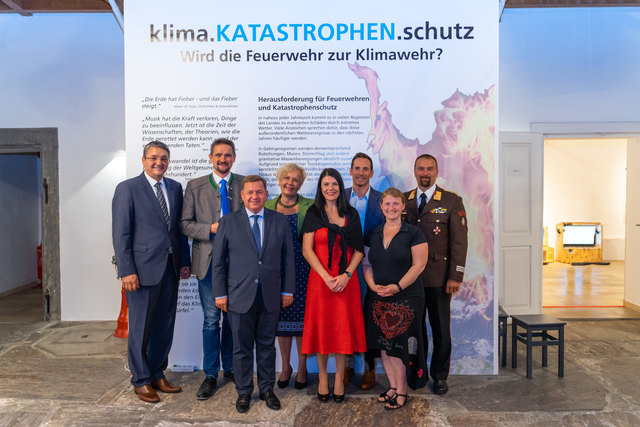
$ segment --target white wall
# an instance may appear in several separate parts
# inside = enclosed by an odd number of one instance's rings
[[[557,223],[570,221],[587,222],[601,222],[603,226],[603,259],[608,260],[623,260],[625,253],[624,237],[625,233],[627,139],[606,139],[545,139],[544,156],[544,206],[543,225],[549,229],[549,245],[555,248],[555,227]]]
[[[40,228],[39,215],[40,205],[38,169],[39,165],[38,158],[34,155],[0,155],[0,294],[37,280],[37,268],[36,249],[40,242]]]
[[[124,159],[116,150],[124,148],[124,107],[123,36],[112,15],[106,14],[45,14],[27,17],[11,14],[0,15],[0,127],[58,127],[60,148],[62,317],[66,320],[115,319],[119,311],[120,288],[109,261],[112,253],[110,237],[110,200],[117,182],[125,178]],[[506,131],[528,131],[530,122],[577,122],[637,121],[640,94],[640,13],[637,8],[553,8],[549,9],[505,9],[500,26],[500,104],[499,129]]]
[[[117,319],[120,305],[120,286],[110,262],[112,251],[110,236],[110,202],[116,184],[124,178],[124,158],[117,155],[117,149],[124,149],[124,109],[123,36],[113,16],[106,14],[43,14],[30,17],[0,14],[0,79],[3,83],[0,90],[0,128],[41,127],[58,127],[59,133],[61,283],[62,318],[66,320]]]
[[[501,131],[529,131],[530,122],[613,122],[638,121],[640,89],[640,10],[636,8],[613,7],[609,8],[588,8],[505,9],[500,25],[500,106],[499,125]]]

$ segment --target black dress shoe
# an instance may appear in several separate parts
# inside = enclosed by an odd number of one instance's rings
[[[235,385],[235,376],[234,371],[232,368],[231,370],[224,372],[223,377],[227,380],[233,382]]]
[[[213,377],[206,377],[199,388],[197,392],[197,396],[198,400],[207,400],[212,396],[217,385],[217,379]]]
[[[260,393],[259,397],[260,399],[265,401],[267,407],[273,410],[280,410],[281,408],[281,404],[279,400],[275,394],[272,390],[267,390],[266,392],[262,393]]]
[[[339,395],[334,393],[333,396],[333,398],[334,402],[339,403],[343,402],[345,399],[345,394]]]
[[[239,413],[244,413],[248,411],[250,407],[251,395],[249,394],[239,394],[236,403],[236,408]]]
[[[317,394],[318,400],[323,403],[324,403],[328,402],[331,398],[330,394],[329,393],[325,394],[321,394],[318,390],[317,392]]]
[[[434,394],[439,395],[443,395],[447,393],[449,389],[447,384],[445,380],[439,379],[441,380],[435,380],[433,386],[433,390]]]

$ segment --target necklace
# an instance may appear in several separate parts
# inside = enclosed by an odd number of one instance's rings
[[[293,203],[289,205],[284,204],[282,201],[282,197],[279,197],[278,200],[278,204],[282,207],[286,209],[289,209],[295,207],[297,204],[298,206],[298,199],[296,196],[296,201]]]

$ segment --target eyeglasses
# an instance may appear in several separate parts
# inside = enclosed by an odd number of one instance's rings
[[[164,156],[162,157],[153,156],[151,157],[146,157],[144,158],[153,162],[160,161],[163,163],[167,163],[169,162],[169,158]]]

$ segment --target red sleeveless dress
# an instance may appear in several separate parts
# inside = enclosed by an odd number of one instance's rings
[[[302,349],[302,354],[330,354],[334,353],[347,354],[366,351],[366,342],[363,315],[358,277],[355,271],[343,292],[337,293],[331,291],[318,274],[311,268],[307,288],[307,293],[305,310]],[[322,228],[315,231],[314,240],[314,251],[325,269],[333,276],[338,275],[340,252],[339,242],[340,236],[336,236],[332,257],[332,269],[328,268],[329,249],[328,245],[327,228]],[[348,247],[348,263],[351,258],[354,249]]]

